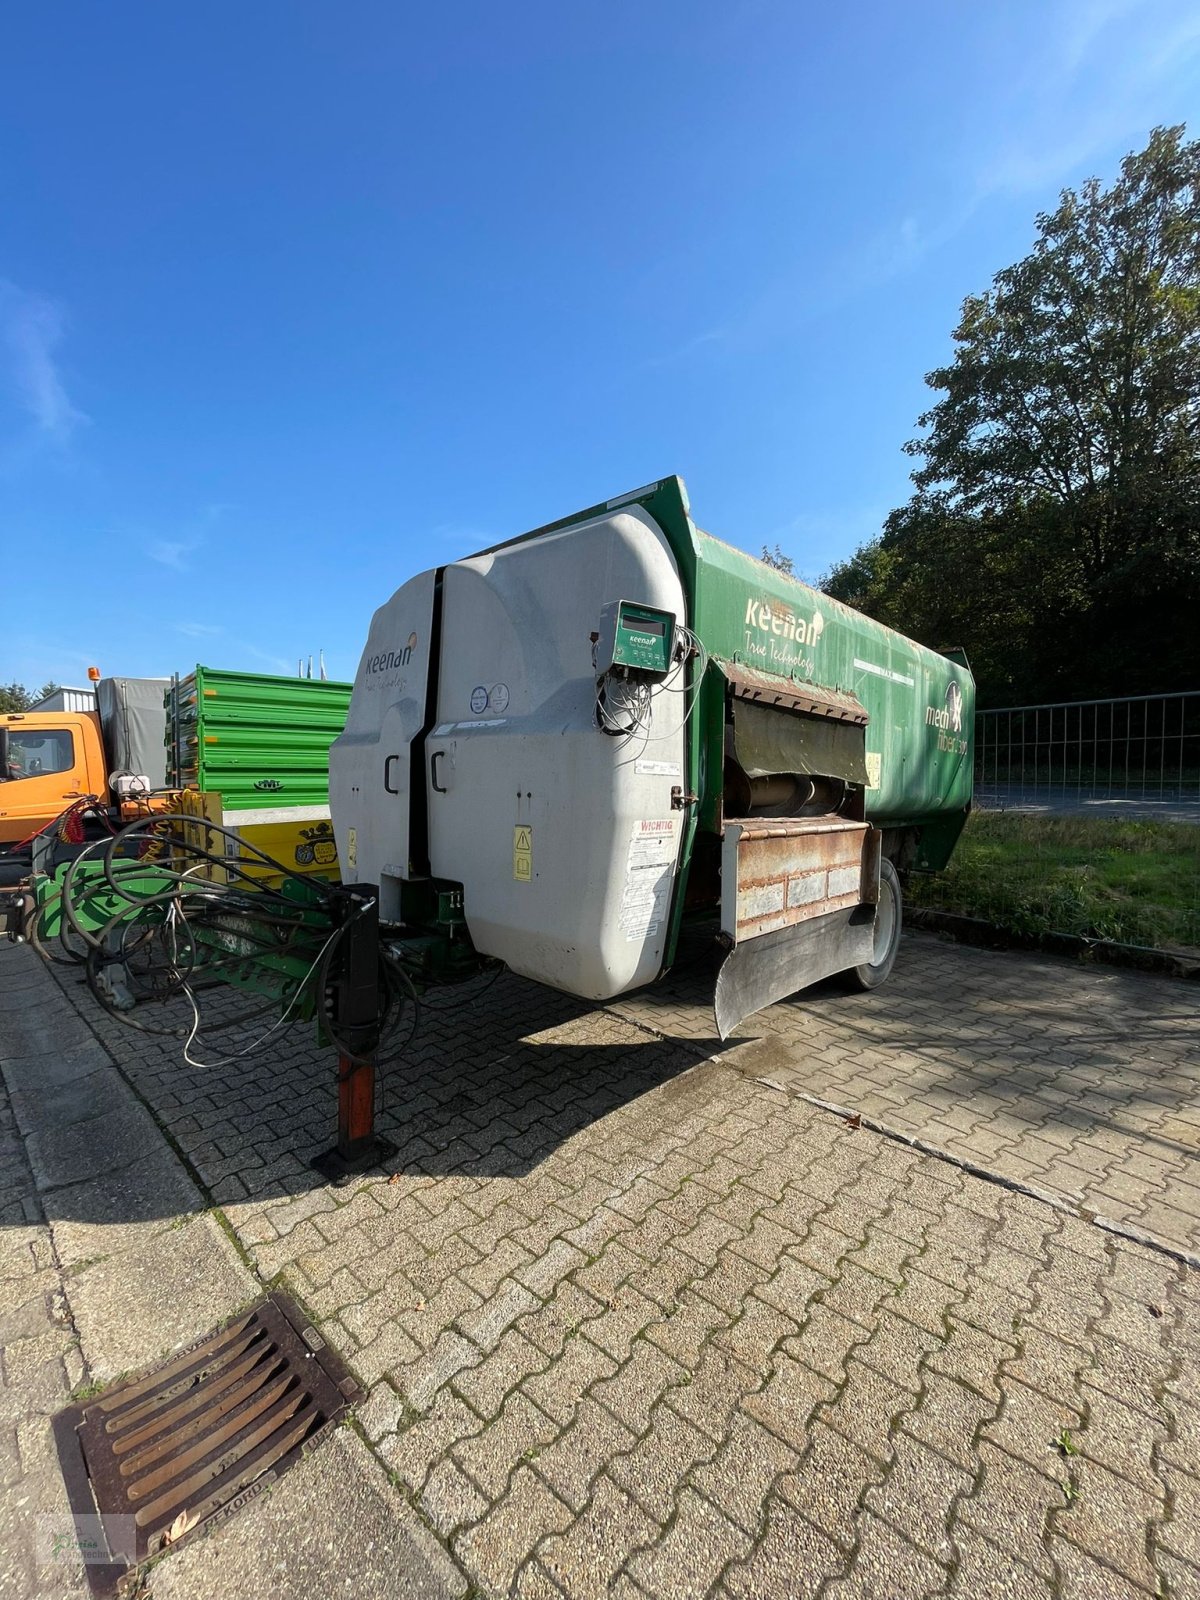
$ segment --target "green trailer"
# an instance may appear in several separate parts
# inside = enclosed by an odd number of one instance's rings
[[[220,794],[227,811],[328,807],[328,749],[344,727],[352,687],[347,683],[225,670],[197,665],[193,672],[172,682],[165,692],[168,786]]]
[[[178,804],[183,813],[228,829],[223,853],[257,877],[282,883],[279,871],[260,860],[263,854],[295,873],[336,879],[340,873],[329,809],[329,748],[345,725],[351,686],[340,682],[238,672],[198,665],[190,675],[172,681],[165,694],[168,783],[181,792]],[[181,841],[184,847],[204,834],[188,827]],[[223,870],[208,861],[202,871],[209,878]]]
[[[724,1034],[750,1011],[838,970],[871,987],[890,972],[900,925],[903,875],[945,866],[971,806],[973,681],[965,663],[923,647],[702,531],[692,522],[683,481],[673,476],[408,581],[375,615],[354,688],[345,732],[331,750],[331,808],[345,874],[378,887],[381,918],[402,931],[422,924],[435,888],[460,895],[466,932],[479,953],[582,998],[604,999],[654,980],[673,963],[684,917],[716,917],[730,952],[717,983],[717,1021]]]

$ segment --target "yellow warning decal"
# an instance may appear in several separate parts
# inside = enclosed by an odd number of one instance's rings
[[[348,830],[347,860],[348,869],[352,872],[357,868],[357,831],[355,827]]]
[[[532,828],[528,825],[515,825],[514,830],[513,853],[513,877],[517,882],[530,882],[532,878]]]

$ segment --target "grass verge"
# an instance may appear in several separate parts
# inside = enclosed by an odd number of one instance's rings
[[[978,918],[1026,938],[1060,934],[1173,953],[1200,954],[1200,827],[1183,824],[1081,817],[1038,816],[977,812],[971,817],[947,871],[934,876],[912,875],[907,894],[912,905]]]

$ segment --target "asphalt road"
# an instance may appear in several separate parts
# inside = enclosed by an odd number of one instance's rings
[[[1119,785],[1092,787],[1082,790],[1054,786],[981,784],[975,789],[975,800],[980,809],[1038,815],[1085,816],[1200,824],[1200,793],[1169,789],[1160,794],[1129,790]]]

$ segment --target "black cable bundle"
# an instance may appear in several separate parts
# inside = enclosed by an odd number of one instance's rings
[[[337,954],[348,929],[367,907],[344,889],[298,874],[222,826],[181,812],[146,815],[85,849],[66,867],[60,888],[47,900],[31,931],[32,942],[47,959],[82,963],[92,995],[112,1017],[147,1034],[185,1039],[184,1056],[193,1066],[221,1065],[248,1057],[284,1025],[307,993],[321,1029],[339,1052],[353,1061],[364,1060],[341,1039],[330,1005]],[[204,1021],[197,995],[235,982],[265,957],[300,957],[309,968],[293,989],[278,1020],[252,1043],[220,1062],[199,1062],[190,1052],[197,1040],[236,1028],[276,1008],[277,998],[215,1021]],[[380,947],[381,1011],[376,1050],[393,1042],[408,1011],[412,1013],[402,1043],[375,1061],[393,1062],[411,1040],[419,1020],[419,993],[407,972]],[[86,927],[76,907],[74,893],[81,865],[101,852],[101,878],[115,908],[98,930]],[[312,924],[313,903],[301,904],[244,868],[246,862],[306,886],[326,914],[328,931]],[[191,1023],[158,1024],[138,1013],[145,1004],[165,1004],[180,996],[192,1011]],[[37,925],[57,900],[61,902],[60,955],[46,948]],[[142,991],[135,996],[127,988],[122,1005],[108,973],[120,967],[122,979]],[[198,937],[204,931],[236,940],[239,950],[222,952],[215,942]],[[179,825],[205,830],[206,847],[180,836]],[[218,882],[197,875],[206,864],[219,867],[232,882]],[[148,894],[138,884],[149,869],[166,883]],[[214,835],[233,844],[237,854],[219,854],[207,847]]]

